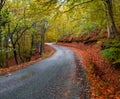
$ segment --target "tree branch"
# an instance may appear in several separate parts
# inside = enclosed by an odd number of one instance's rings
[[[19,38],[18,36],[14,44],[16,44],[22,36],[24,33],[26,31],[30,28],[27,27],[20,33]]]
[[[89,0],[91,1],[87,1],[82,3],[76,4],[67,10],[62,13],[65,13],[71,11],[72,9],[76,7],[84,4],[89,3],[95,0]]]
[[[1,11],[4,5],[6,0],[0,0],[0,11]]]

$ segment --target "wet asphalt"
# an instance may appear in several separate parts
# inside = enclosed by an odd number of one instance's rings
[[[7,75],[0,76],[0,99],[89,99],[88,91],[88,84],[85,71],[82,67],[80,68],[79,68],[76,66],[80,64],[76,64],[74,54],[70,49],[63,47],[62,47],[55,45],[49,45],[51,46],[57,51],[49,58],[43,60],[23,69],[11,73],[11,75]],[[81,57],[79,56],[75,56],[79,58]]]

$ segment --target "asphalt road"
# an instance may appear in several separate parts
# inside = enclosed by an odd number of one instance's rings
[[[75,63],[74,56],[74,52],[69,49],[62,47],[54,45],[50,45],[56,49],[56,53],[49,58],[48,58],[34,64],[28,67],[11,73],[11,75],[8,75],[0,76],[0,99],[89,99],[88,94],[87,83],[85,73],[86,72],[82,69],[79,70],[81,73],[77,73],[78,69]]]

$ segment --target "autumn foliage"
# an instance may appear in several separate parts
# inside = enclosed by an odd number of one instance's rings
[[[14,58],[13,57],[10,61],[9,59],[9,63],[11,63],[11,66],[8,68],[0,68],[0,75],[8,74],[12,72],[12,71],[16,71],[16,70],[24,68],[33,64],[36,62],[37,62],[43,59],[51,56],[55,51],[53,48],[47,45],[45,45],[44,55],[42,56],[41,57],[38,51],[38,48],[33,55],[32,54],[31,61],[23,63],[22,63],[18,65],[15,64]]]

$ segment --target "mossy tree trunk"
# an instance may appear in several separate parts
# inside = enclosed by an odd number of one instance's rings
[[[113,34],[113,37],[116,38],[120,37],[120,35],[116,26],[114,19],[113,11],[113,7],[112,0],[104,0],[105,4],[106,3],[109,17],[111,22],[112,26],[111,26]]]

